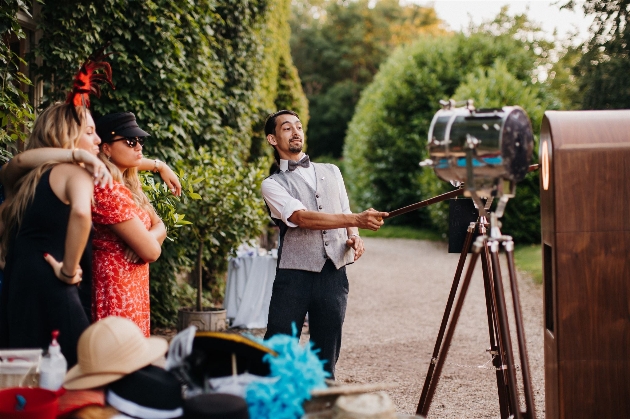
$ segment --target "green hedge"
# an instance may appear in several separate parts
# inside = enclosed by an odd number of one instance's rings
[[[532,72],[536,56],[520,42],[509,36],[491,36],[480,32],[467,36],[462,34],[440,37],[423,37],[410,46],[397,50],[381,68],[374,81],[363,93],[355,114],[350,124],[344,152],[349,193],[356,209],[371,207],[384,210],[390,210],[414,203],[451,189],[449,184],[438,179],[431,169],[421,169],[417,164],[427,157],[427,134],[432,117],[439,108],[438,101],[459,95],[479,100],[477,104],[481,106],[490,104],[513,105],[527,98],[535,106],[528,110],[534,119],[534,129],[538,130],[542,110],[556,103],[546,97],[541,86],[532,86]],[[445,233],[446,205],[436,205],[392,219],[392,223],[416,225],[422,227],[436,227]],[[539,224],[526,225],[527,233],[517,234],[521,239],[533,240],[539,236]],[[492,78],[500,73],[507,85],[491,86]],[[512,95],[500,95],[505,87]],[[527,209],[528,219],[536,210]],[[479,91],[482,81],[487,85]],[[506,221],[506,227],[511,227],[511,221]],[[517,206],[512,202],[508,208]],[[537,201],[531,204],[536,209]]]
[[[242,242],[257,236],[266,218],[259,193],[262,168],[270,163],[270,152],[261,132],[264,119],[279,104],[296,107],[307,123],[306,100],[290,56],[288,23],[282,13],[289,10],[290,0],[224,0],[220,1],[130,0],[76,1],[48,0],[43,5],[39,24],[43,34],[35,53],[44,60],[37,70],[45,84],[46,104],[63,99],[80,64],[94,50],[109,41],[114,54],[110,58],[116,91],[104,86],[102,98],[93,100],[93,110],[96,116],[117,111],[134,111],[140,125],[147,128],[151,136],[145,148],[146,154],[162,158],[189,176],[194,191],[198,191],[201,199],[174,202],[178,213],[184,214],[193,225],[179,229],[179,240],[165,242],[161,258],[150,267],[153,325],[171,325],[175,320],[178,290],[175,275],[191,271],[200,243],[204,243],[205,283],[219,283],[219,271],[225,268],[228,255]],[[212,210],[234,212],[223,216],[207,216],[205,205],[216,205],[221,199],[239,203],[227,208],[223,204]]]
[[[17,14],[19,10],[30,16],[29,10],[23,2],[12,0],[0,0],[0,7],[0,57],[0,164],[5,163],[13,154],[7,149],[21,141],[26,141],[28,131],[23,128],[29,128],[34,118],[33,109],[29,102],[28,94],[21,90],[20,85],[28,86],[32,85],[30,79],[20,71],[20,65],[27,63],[18,55],[18,51],[11,50],[11,44],[7,42],[13,36],[19,40],[24,40],[26,36],[17,19]]]

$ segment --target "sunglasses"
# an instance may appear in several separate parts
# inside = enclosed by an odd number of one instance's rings
[[[123,141],[123,140],[127,142],[127,145],[131,148],[135,148],[135,146],[139,143],[142,148],[144,146],[145,138],[143,137],[135,137],[127,138],[129,137],[125,137],[118,139],[111,141],[112,142]]]

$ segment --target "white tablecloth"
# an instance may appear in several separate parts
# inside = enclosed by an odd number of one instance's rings
[[[271,256],[242,256],[230,260],[228,268],[228,274],[224,302],[227,317],[234,320],[230,323],[233,327],[256,328],[266,328],[269,307],[277,260]]]

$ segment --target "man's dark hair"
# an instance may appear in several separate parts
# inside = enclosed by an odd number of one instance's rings
[[[299,120],[299,117],[297,113],[293,111],[289,110],[280,110],[268,116],[265,122],[265,136],[270,134],[275,135],[276,121],[277,117],[281,115],[288,114],[296,116]]]

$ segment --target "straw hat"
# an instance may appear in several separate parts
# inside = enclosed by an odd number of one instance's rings
[[[168,347],[167,341],[158,337],[145,338],[139,327],[131,320],[119,317],[110,316],[93,324],[87,328],[79,338],[77,351],[78,359],[77,365],[70,369],[65,377],[64,388],[72,390],[93,388],[103,386],[121,378],[150,364],[164,356]]]

